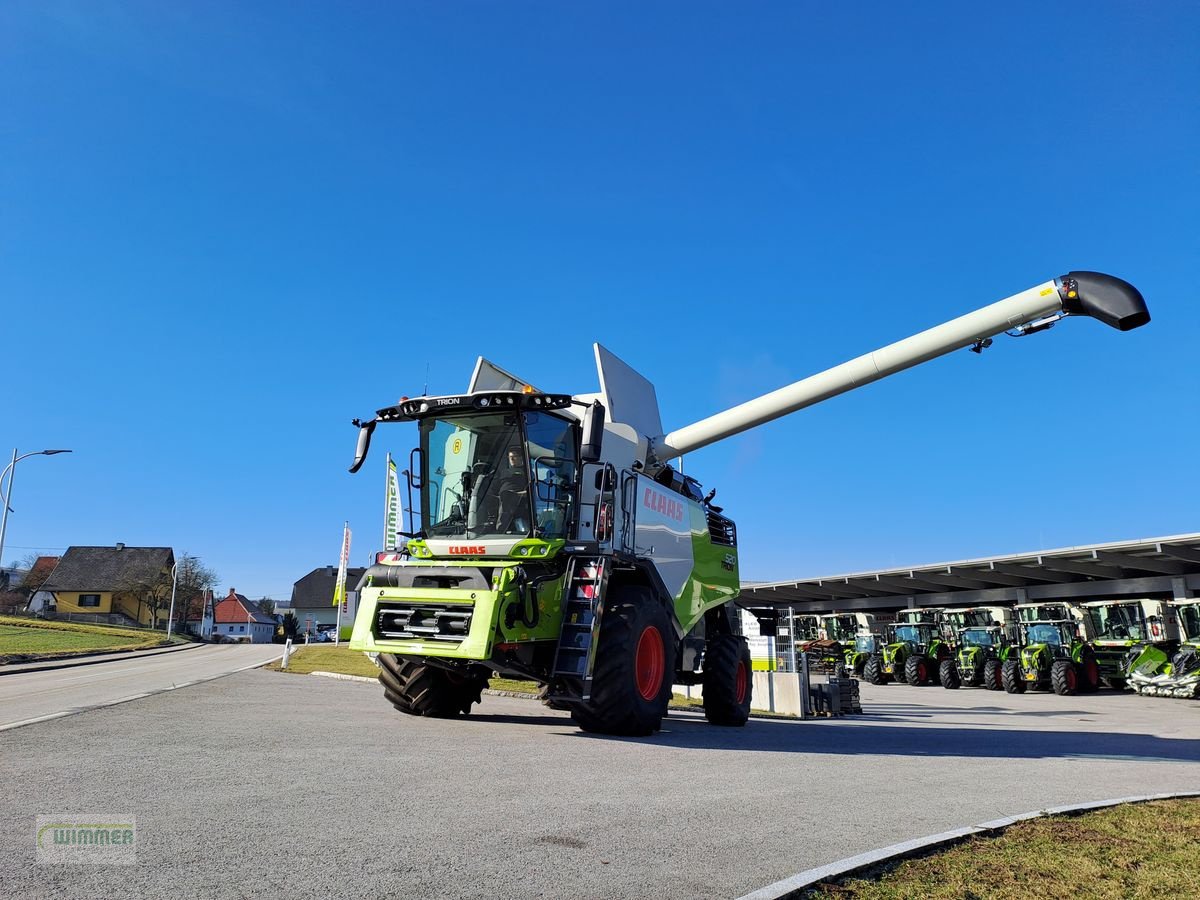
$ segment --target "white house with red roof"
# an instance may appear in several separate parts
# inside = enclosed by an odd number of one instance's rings
[[[213,609],[213,638],[218,636],[226,640],[239,640],[254,643],[271,643],[274,637],[277,622],[273,617],[265,614],[253,603],[230,587],[229,594],[223,599],[216,603]]]

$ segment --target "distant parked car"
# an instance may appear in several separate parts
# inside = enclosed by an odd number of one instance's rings
[[[332,630],[318,630],[310,635],[310,642],[331,642],[335,639]]]

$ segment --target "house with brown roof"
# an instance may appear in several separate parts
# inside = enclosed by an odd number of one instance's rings
[[[297,616],[300,634],[313,632],[334,626],[338,619],[338,608],[332,604],[338,569],[332,565],[315,569],[294,583],[289,610]],[[356,615],[359,593],[357,587],[367,569],[360,567],[350,567],[347,571],[346,594],[345,606],[341,614],[342,629],[347,637]]]
[[[58,617],[165,628],[168,616],[171,588],[171,571],[175,561],[172,548],[163,547],[130,547],[118,542],[115,546],[70,546],[41,587],[40,593],[50,593]]]
[[[230,588],[229,594],[213,606],[212,636],[223,640],[242,641],[252,643],[269,643],[273,641],[276,628],[275,618],[264,613],[249,599]]]

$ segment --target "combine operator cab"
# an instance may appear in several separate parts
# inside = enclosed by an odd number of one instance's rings
[[[1004,689],[1009,693],[1022,693],[1028,688],[1053,691],[1061,696],[1094,691],[1099,685],[1099,667],[1091,645],[1079,639],[1076,624],[1072,621],[1060,620],[1040,622],[1022,622],[1019,626],[1019,645],[1002,664],[1001,676]]]

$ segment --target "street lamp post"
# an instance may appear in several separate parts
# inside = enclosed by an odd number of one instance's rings
[[[31,452],[18,456],[18,450],[14,448],[12,461],[0,474],[0,505],[3,509],[0,515],[0,567],[3,563],[3,549],[10,503],[15,475],[15,467],[18,462],[31,456],[42,455],[51,455],[74,452],[67,449],[52,449]],[[2,490],[5,475],[8,475],[8,488],[6,492]]]
[[[173,630],[173,617],[175,604],[179,559],[173,564],[172,571],[172,588],[167,630],[166,635],[169,640]],[[185,555],[182,561],[193,560],[198,560],[198,557],[190,557]]]

